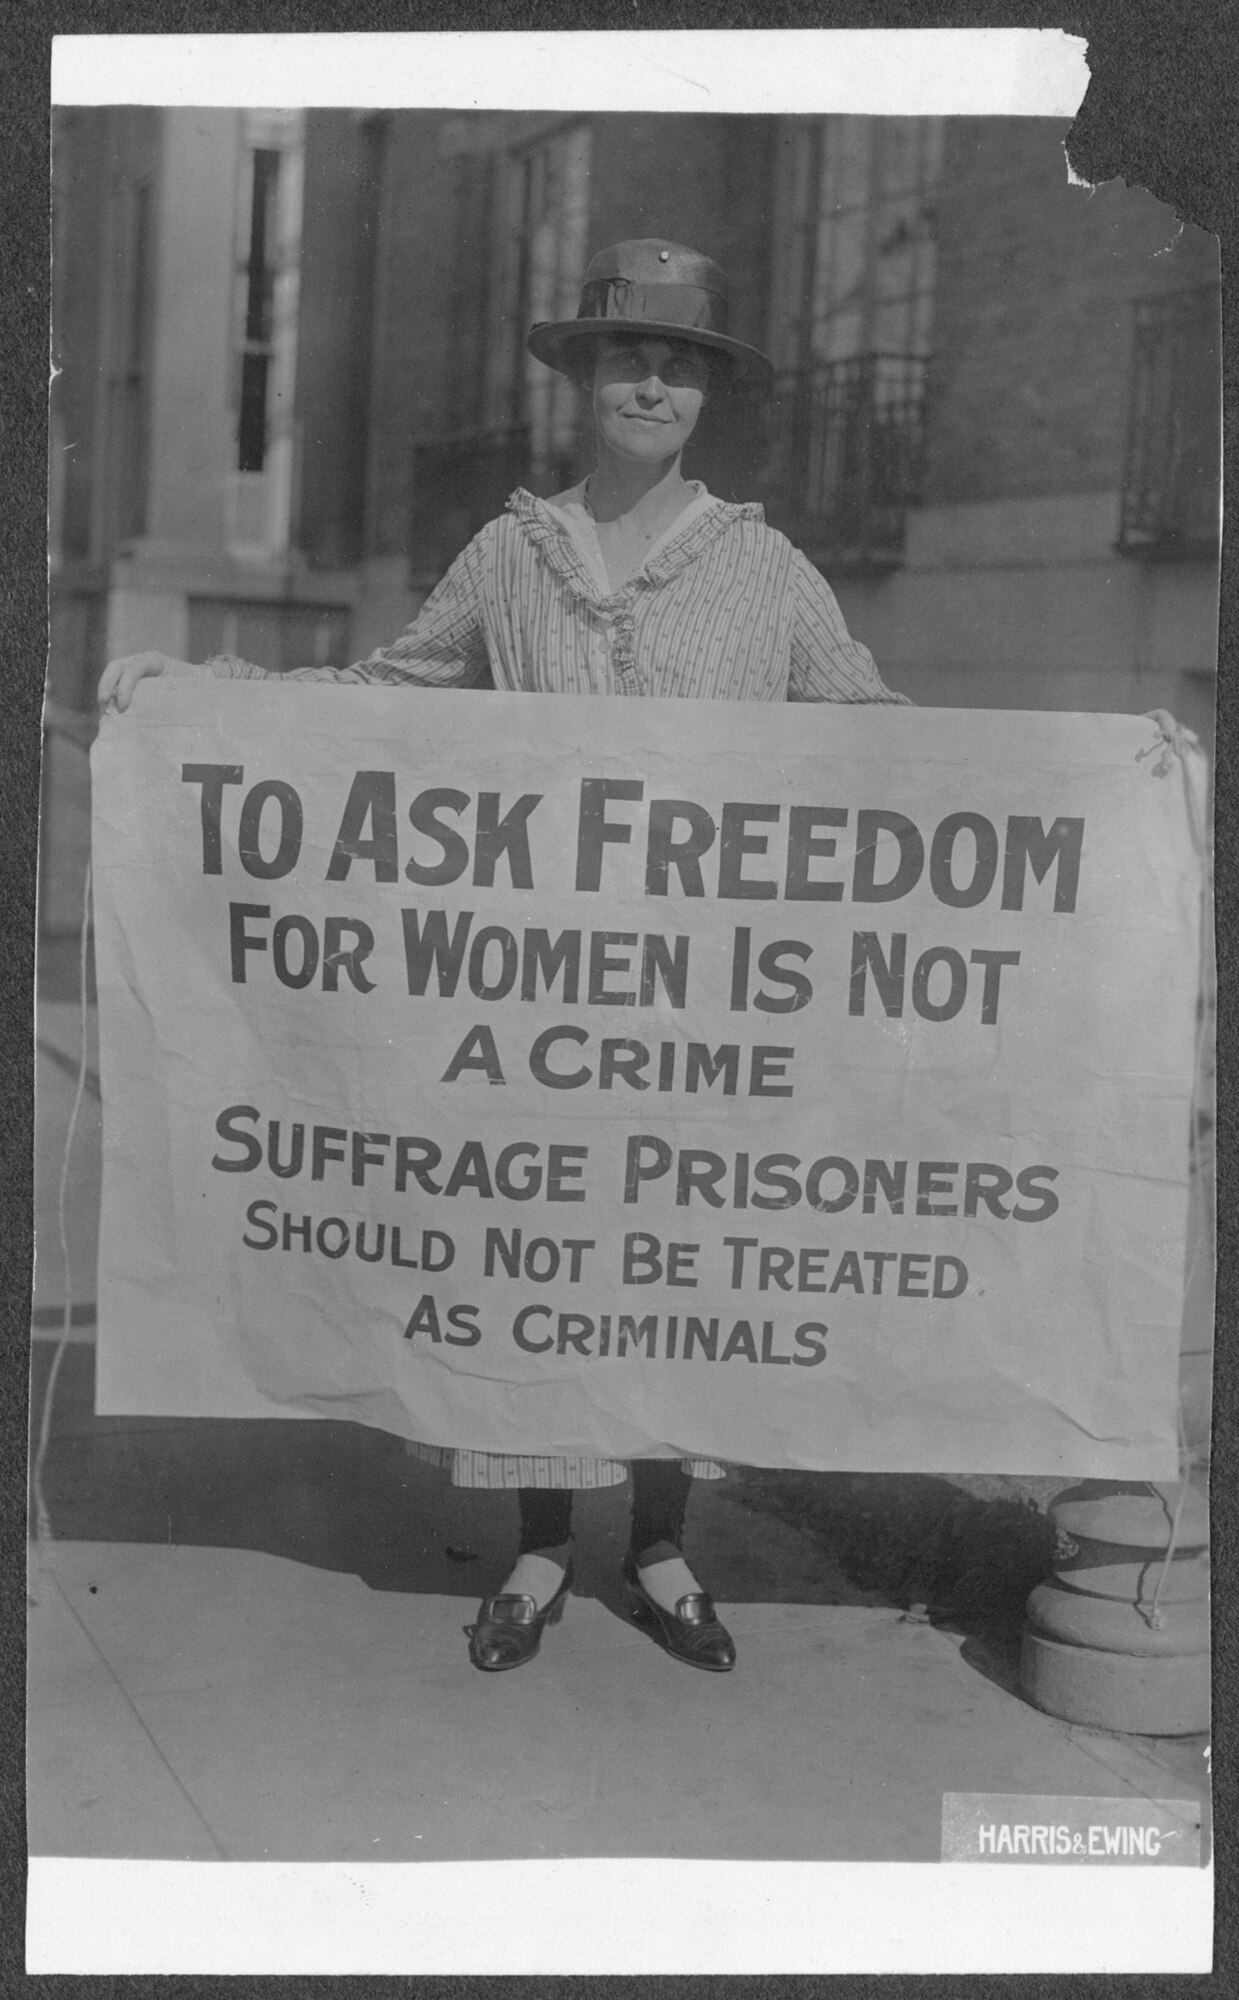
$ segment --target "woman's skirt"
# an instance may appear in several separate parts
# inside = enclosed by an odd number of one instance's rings
[[[449,1472],[453,1486],[489,1490],[513,1490],[518,1488],[591,1490],[623,1483],[629,1469],[626,1461],[571,1455],[507,1455],[407,1441],[409,1455]],[[725,1468],[711,1459],[681,1459],[682,1468],[692,1476],[707,1479],[725,1478]]]

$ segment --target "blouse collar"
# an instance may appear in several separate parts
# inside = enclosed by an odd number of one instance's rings
[[[588,480],[584,480],[563,495],[560,501],[545,503],[551,512],[560,516],[591,567],[597,584],[604,598],[613,594],[596,528],[596,523],[587,499]],[[685,506],[651,546],[629,582],[650,566],[668,542],[685,530],[697,516],[716,503],[701,481],[691,481],[690,497]]]
[[[727,526],[737,519],[764,521],[764,509],[757,503],[726,503],[711,496],[701,482],[693,482],[694,496],[648,552],[639,570],[617,591],[612,592],[591,518],[585,508],[583,480],[554,506],[519,487],[510,497],[506,506],[558,575],[579,595],[597,603],[626,598],[641,579],[658,585],[670,580],[706,549]]]

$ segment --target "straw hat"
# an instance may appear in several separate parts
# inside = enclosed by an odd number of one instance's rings
[[[570,372],[573,344],[597,335],[640,336],[689,341],[730,357],[737,379],[769,387],[773,365],[761,351],[728,335],[728,283],[719,265],[695,250],[659,239],[637,239],[611,246],[594,257],[586,272],[576,319],[535,324],[526,343],[535,357],[562,372]]]

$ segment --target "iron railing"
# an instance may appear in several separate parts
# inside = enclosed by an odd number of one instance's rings
[[[413,492],[411,514],[411,557],[414,580],[427,581],[437,578],[483,524],[502,512],[507,497],[519,484],[549,495],[572,482],[572,461],[568,456],[537,465],[528,426],[518,425],[497,429],[471,431],[415,444],[413,451]]]
[[[1124,551],[1162,559],[1209,557],[1217,551],[1219,533],[1221,426],[1220,383],[1220,302],[1217,287],[1207,286],[1136,301],[1132,375],[1118,545]]]
[[[413,488],[410,526],[412,570],[417,581],[436,579],[485,522],[501,512],[507,496],[523,479],[530,454],[527,428],[516,426],[504,429],[468,432],[417,443],[413,449]]]
[[[890,568],[902,559],[907,512],[919,497],[924,451],[927,362],[925,357],[879,353],[855,356],[782,376],[776,385],[771,424],[771,502],[792,538],[812,556],[829,559],[835,567]]]

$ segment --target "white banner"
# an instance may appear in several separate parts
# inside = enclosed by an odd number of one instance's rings
[[[459,695],[331,685],[144,682],[129,714],[106,718],[94,753],[96,926],[105,1130],[98,1407],[106,1413],[347,1417],[428,1442],[499,1451],[700,1455],[780,1467],[1172,1478],[1199,955],[1200,868],[1188,811],[1200,774],[1166,749],[1151,722],[1112,716]]]

